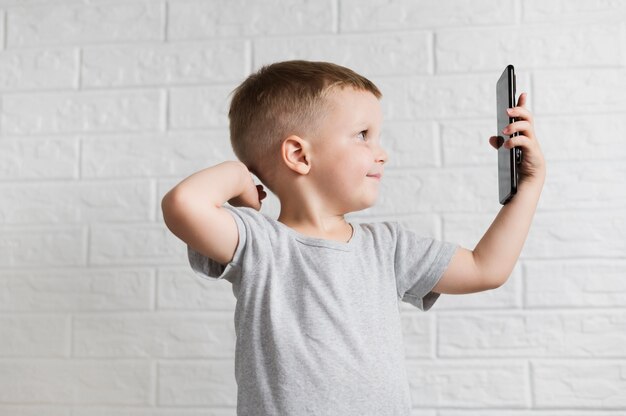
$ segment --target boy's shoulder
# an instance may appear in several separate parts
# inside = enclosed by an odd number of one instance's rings
[[[353,223],[361,228],[361,229],[374,235],[383,236],[389,236],[394,237],[397,231],[399,224],[395,221],[390,221],[365,221]]]
[[[235,207],[228,205],[223,205],[247,228],[251,228],[250,232],[255,232],[263,231],[267,233],[269,238],[276,237],[280,234],[286,233],[294,235],[298,235],[298,233],[267,214],[250,207]],[[396,241],[400,234],[413,231],[397,221],[387,220],[369,221],[365,220],[361,221],[357,220],[349,221],[354,227],[358,228],[358,232],[367,239],[385,242],[391,242]]]
[[[274,234],[277,228],[274,220],[266,214],[250,207],[236,207],[225,204],[223,207],[232,214],[241,234],[247,231],[256,234],[263,233],[270,234]]]
[[[249,207],[234,207],[225,205],[235,218],[238,223],[240,242],[242,248],[238,248],[238,253],[244,246],[252,258],[268,256],[278,258],[284,258],[287,251],[301,252],[303,245],[313,247],[315,252],[320,253],[319,248],[328,248],[333,250],[323,250],[324,256],[329,256],[349,251],[361,253],[368,256],[387,256],[391,253],[402,258],[414,258],[444,246],[444,242],[435,239],[427,234],[423,234],[402,222],[391,220],[347,220],[354,227],[354,233],[349,242],[321,239],[302,234],[264,213]]]

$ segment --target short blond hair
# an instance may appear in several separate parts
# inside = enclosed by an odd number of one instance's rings
[[[292,134],[308,138],[315,131],[326,110],[325,99],[327,93],[334,87],[343,88],[349,86],[359,90],[369,91],[379,99],[382,95],[378,88],[369,80],[350,69],[333,63],[293,60],[266,65],[251,75],[234,90],[229,112],[231,146],[235,154],[269,189],[273,191],[273,174],[282,141]]]

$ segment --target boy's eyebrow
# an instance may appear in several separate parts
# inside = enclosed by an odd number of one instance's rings
[[[364,127],[369,129],[370,128],[374,125],[373,124],[371,121],[364,120],[360,120],[353,123],[352,124],[353,128],[355,128],[355,129]]]

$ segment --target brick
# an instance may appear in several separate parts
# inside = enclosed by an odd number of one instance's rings
[[[429,122],[394,121],[383,124],[381,135],[381,144],[388,154],[388,159],[385,164],[385,169],[396,168],[413,168],[436,167],[441,165],[441,158],[439,154],[438,138],[438,132],[436,124]]]
[[[362,34],[354,35],[347,35],[292,37],[264,39],[254,40],[254,61],[256,69],[264,65],[279,61],[294,59],[312,59],[331,62],[348,67],[376,82],[372,77],[386,75],[403,75],[426,74],[430,73],[432,65],[431,36],[429,32],[403,32],[398,33],[367,35]]]
[[[189,266],[173,268],[159,268],[157,277],[158,281],[157,304],[157,310],[200,310],[225,311],[234,314],[236,302],[231,282],[225,281],[212,281],[197,276]],[[179,253],[184,256],[186,252]]]
[[[78,177],[78,140],[74,138],[1,138],[0,143],[0,180],[27,179],[72,179]],[[45,159],[41,156],[45,154]]]
[[[158,376],[159,380],[157,396],[159,406],[200,406],[207,405],[223,407],[227,406],[232,407],[236,406],[237,400],[237,390],[234,372],[234,362],[230,360],[213,360],[200,362],[160,362],[158,369]]]
[[[7,94],[2,97],[1,127],[0,132],[4,134],[20,135],[31,134],[62,134],[80,132],[107,132],[149,130],[161,129],[163,97],[159,91],[108,91],[103,92],[52,93],[32,94]]]
[[[0,242],[0,267],[24,267],[69,266],[84,265],[86,256],[85,234],[83,228],[78,226],[69,227],[61,226],[53,227],[1,227],[0,232],[1,237]]]
[[[346,0],[340,2],[340,31],[352,32],[396,30],[403,30],[415,28],[428,28],[446,26],[454,27],[487,24],[504,21],[514,21],[516,13],[513,0],[499,1],[492,0],[466,1],[450,3],[431,0],[416,2],[409,0],[398,0],[394,1],[376,0],[364,3],[357,0]]]
[[[75,316],[73,320],[73,351],[75,356],[80,357],[122,358],[141,357],[185,358],[200,357],[225,358],[234,358],[235,340],[235,333],[232,313],[174,314],[161,312],[145,314],[119,314],[112,316],[93,316],[83,315]]]
[[[624,414],[624,368],[626,228],[623,162],[626,158],[624,82],[626,5],[612,1],[465,0],[452,3],[405,0],[246,1],[190,0],[124,1],[114,0],[0,0],[0,246],[0,414],[20,416],[166,416],[235,415],[237,399],[233,358],[235,299],[230,282],[201,279],[189,268],[185,244],[165,227],[160,206],[162,195],[187,176],[226,160],[236,160],[229,143],[227,114],[232,90],[253,70],[267,62],[294,58],[329,60],[346,65],[369,77],[381,88],[384,119],[381,143],[390,154],[376,206],[345,216],[355,222],[397,221],[420,234],[474,248],[502,207],[497,200],[497,153],[487,142],[495,132],[495,83],[506,62],[516,64],[519,92],[530,92],[529,107],[535,117],[535,130],[547,162],[548,176],[523,252],[506,284],[497,289],[463,296],[442,295],[428,315],[405,303],[399,304],[415,416],[615,416]],[[277,219],[281,202],[271,193],[263,203],[263,213]]]
[[[560,358],[573,357],[605,357],[609,358],[626,357],[623,345],[626,340],[624,333],[626,325],[626,313],[565,313],[561,311],[549,313],[523,313],[473,314],[456,315],[446,314],[438,318],[438,353],[440,357],[556,357]]]
[[[123,222],[138,221],[145,221],[150,219],[151,186],[149,182],[132,180],[111,182],[90,182],[86,181],[61,183],[29,183],[0,185],[0,193],[5,196],[0,202],[0,215],[6,223],[15,224],[43,224],[87,222],[98,221],[119,221]]]
[[[0,49],[3,51],[6,49],[6,26],[5,21],[6,23],[6,13],[4,10],[0,10],[0,31],[1,29],[0,36],[0,45],[2,45]]]
[[[443,235],[446,240],[454,242],[464,247],[473,249],[477,244],[488,229],[497,215],[501,206],[497,201],[497,188],[494,192],[492,202],[494,212],[491,214],[455,214],[449,213],[443,214]],[[497,181],[494,180],[493,187],[497,186]]]
[[[36,50],[16,50],[3,51],[0,55],[0,89],[5,90],[38,90],[60,88],[75,88],[78,72],[78,51],[74,49],[50,49]]]
[[[398,214],[440,212],[456,212],[460,211],[469,212],[483,211],[492,206],[495,199],[490,198],[493,191],[483,178],[490,176],[490,169],[480,168],[468,168],[464,169],[449,169],[413,170],[409,171],[389,170],[382,179],[379,200],[377,204],[379,210],[389,214]],[[413,201],[408,204],[399,204],[403,201]],[[492,185],[497,186],[497,182],[495,178]]]
[[[601,409],[624,409],[626,405],[626,397],[623,393],[626,389],[626,381],[623,376],[626,371],[626,362],[611,360],[591,362],[577,360],[573,361],[553,362],[541,360],[543,361],[531,361],[531,374],[533,381],[533,395],[536,406],[545,408],[574,407],[581,409],[586,408]]]
[[[181,179],[205,168],[220,163],[225,160],[236,160],[230,143],[228,130],[214,131],[178,132],[169,135],[109,136],[95,136],[82,138],[81,171],[82,176],[86,178],[116,178],[139,177],[174,176]]]
[[[126,225],[108,224],[97,224],[92,226],[90,237],[90,264],[105,265],[140,265],[187,264],[186,246],[166,228],[165,224],[135,224]]]
[[[573,117],[568,115],[552,116],[546,116],[540,115],[535,117],[535,130],[544,155],[548,155],[550,164],[548,168],[550,172],[547,179],[550,179],[553,162],[562,161],[595,161],[595,166],[602,165],[605,160],[626,160],[626,142],[623,137],[615,132],[626,130],[626,118],[615,114],[579,114]]]
[[[0,319],[0,331],[2,338],[0,345],[0,357],[59,357],[67,355],[69,351],[66,341],[70,336],[67,316],[60,315],[44,316],[2,315]]]
[[[401,318],[402,332],[404,343],[405,356],[410,359],[421,358],[429,358],[434,357],[435,325],[432,316],[423,316],[415,314],[415,308],[413,308],[414,313],[402,313]]]
[[[435,51],[438,72],[444,73],[497,70],[502,71],[505,63],[509,62],[526,70],[530,68],[590,67],[615,66],[620,65],[622,58],[620,51],[626,48],[625,40],[620,33],[620,26],[601,24],[590,25],[568,24],[553,25],[552,21],[549,25],[519,26],[504,25],[499,28],[468,28],[449,30],[440,30],[436,32]]]
[[[618,211],[607,215],[600,215],[596,209],[589,211],[544,213],[537,215],[530,232],[528,240],[524,251],[529,258],[543,258],[568,257],[573,259],[582,257],[591,258],[623,257],[623,253],[626,252],[626,240],[624,236],[626,232],[626,215]]]
[[[548,208],[554,208],[574,210],[621,209],[626,208],[626,192],[620,191],[626,189],[626,167],[622,161],[605,161],[601,163],[594,161],[572,161],[566,162],[553,163],[548,167],[549,171],[542,195],[542,206]]]
[[[556,18],[559,23],[574,22],[580,23],[589,22],[622,23],[626,17],[626,4],[621,2],[603,1],[567,0],[556,0],[548,2],[540,0],[526,0],[522,9],[522,20],[524,23],[531,22],[554,22]]]
[[[149,404],[151,380],[151,364],[147,361],[113,361],[41,359],[32,358],[28,360],[14,361],[0,360],[0,403],[9,404],[22,403],[35,404],[79,404],[144,405]]]
[[[479,364],[443,362],[433,363],[407,361],[407,368],[412,402],[422,407],[455,407],[472,408],[495,407],[510,407],[517,408],[529,405],[526,378],[526,371],[523,365],[512,363],[504,363],[496,364],[492,361]]]
[[[71,407],[63,408],[57,406],[33,405],[26,406],[14,405],[4,405],[0,404],[0,414],[4,415],[19,416],[37,416],[41,415],[52,416],[72,416]]]
[[[311,2],[304,0],[298,0],[290,1],[288,5],[276,0],[270,0],[259,2],[247,2],[243,0],[232,1],[222,0],[210,0],[208,1],[180,2],[170,2],[168,10],[168,39],[188,39],[272,35],[283,35],[328,33],[334,31],[336,17],[332,0],[326,0]]]
[[[103,87],[188,84],[197,83],[212,83],[238,81],[244,76],[249,53],[247,43],[242,40],[224,40],[202,43],[176,43],[161,45],[122,45],[86,48],[82,55],[81,75],[82,84],[86,87]]]
[[[626,260],[604,260],[600,259],[580,260],[569,259],[567,260],[528,261],[524,263],[525,277],[525,304],[531,308],[586,307],[599,308],[622,307],[626,298]]]
[[[473,75],[469,76],[417,76],[409,78],[382,78],[377,84],[386,98],[380,102],[386,119],[390,121],[407,120],[421,120],[488,117],[495,117],[495,84],[497,80],[497,75]]]
[[[122,408],[118,407],[112,408],[95,408],[92,406],[79,409],[73,416],[109,416],[114,413],[117,416],[236,416],[236,408],[227,408],[219,409],[206,407],[199,409],[190,409],[176,408],[172,409],[152,407],[136,408]]]
[[[443,166],[460,166],[487,165],[497,170],[497,151],[489,143],[489,138],[497,133],[497,126],[495,113],[490,121],[482,120],[446,121],[441,123],[441,147]]]
[[[147,269],[101,269],[88,268],[84,269],[64,269],[17,271],[3,271],[0,280],[0,311],[51,311],[55,312],[70,311],[107,311],[130,310],[148,310],[152,307],[153,273]]]
[[[521,259],[578,258],[621,258],[626,250],[626,240],[624,236],[626,232],[626,216],[618,211],[608,211],[611,215],[600,215],[596,211],[562,212],[544,212],[540,211],[536,213],[523,249],[521,255]],[[495,216],[483,216],[446,214],[444,221],[444,236],[452,241],[456,241],[464,245],[476,244],[480,239],[493,221]]]
[[[162,2],[134,2],[111,4],[63,4],[47,5],[39,4],[26,7],[12,7],[7,10],[7,43],[9,48],[16,47],[58,44],[83,44],[120,41],[157,41],[163,39],[164,25],[164,7]]]
[[[608,69],[572,69],[565,71],[560,70],[544,71],[535,71],[533,79],[534,89],[537,93],[534,102],[536,113],[543,115],[566,115],[571,118],[597,113],[613,113],[626,111],[626,95],[614,92],[626,90],[626,68]]]
[[[170,108],[168,126],[172,129],[217,128],[224,128],[228,127],[228,114],[231,98],[230,94],[237,85],[233,85],[229,87],[221,86],[210,87],[174,88],[170,89]]]
[[[435,410],[423,409],[417,409],[413,408],[411,411],[410,416],[437,416],[437,412]]]

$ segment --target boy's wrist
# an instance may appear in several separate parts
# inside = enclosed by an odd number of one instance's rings
[[[247,185],[251,180],[250,174],[246,166],[241,161],[226,161],[197,172],[186,178],[176,186],[168,193],[170,196],[177,195],[177,199],[182,198],[189,203],[193,203],[197,202],[204,205],[208,202],[212,205],[221,206],[230,199],[238,196],[243,193]]]
[[[540,197],[544,184],[545,180],[545,176],[534,176],[524,178],[518,185],[518,193],[524,194],[533,199],[531,200],[537,201]],[[530,195],[534,195],[531,197]]]
[[[214,166],[219,169],[218,184],[221,185],[226,185],[216,203],[219,207],[231,199],[237,197],[244,193],[248,186],[251,180],[251,175],[246,165],[239,161],[230,160]],[[233,184],[229,186],[228,184]]]
[[[542,188],[545,182],[545,176],[546,178],[545,170],[538,172],[536,172],[531,176],[524,177],[520,182],[520,186],[537,187]]]

